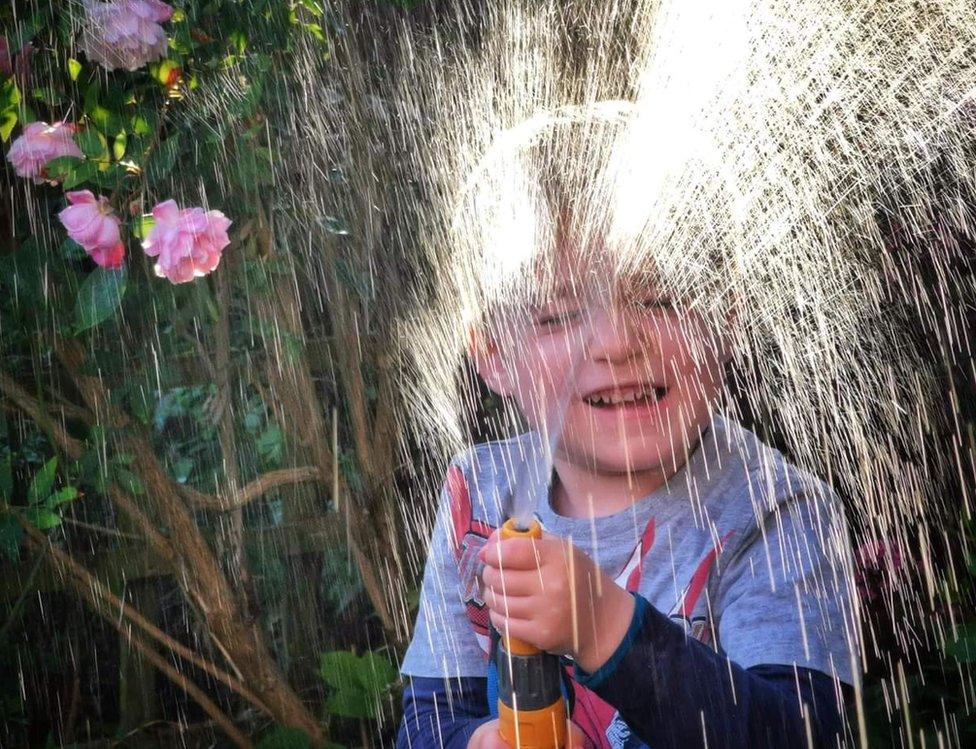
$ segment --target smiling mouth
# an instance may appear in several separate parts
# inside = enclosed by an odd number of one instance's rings
[[[613,388],[595,392],[583,397],[583,401],[591,406],[604,409],[623,408],[642,405],[652,405],[663,399],[668,394],[668,388],[663,386],[642,385],[619,388]]]

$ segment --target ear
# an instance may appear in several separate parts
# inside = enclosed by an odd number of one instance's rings
[[[472,330],[469,340],[469,355],[479,375],[488,387],[497,394],[504,397],[512,395],[514,390],[514,383],[509,369],[495,340],[485,332]]]

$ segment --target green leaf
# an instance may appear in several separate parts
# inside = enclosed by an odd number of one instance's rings
[[[144,239],[149,233],[154,226],[155,220],[152,214],[145,214],[134,218],[130,224],[130,230],[133,236],[140,239]]]
[[[4,112],[0,113],[0,139],[4,142],[9,141],[12,132],[18,121],[18,114],[16,109],[11,109]]]
[[[45,508],[37,507],[32,507],[28,509],[26,514],[28,521],[42,531],[48,530],[61,524],[61,519],[59,515]]]
[[[89,181],[102,192],[108,191],[111,192],[117,190],[119,186],[126,177],[127,173],[124,167],[116,163],[107,164],[107,168],[102,169],[96,167]],[[101,162],[102,167],[106,166],[106,162]]]
[[[332,690],[326,704],[327,711],[335,715],[356,718],[375,718],[378,702],[396,680],[397,671],[384,656],[369,651],[361,657],[349,651],[335,651],[323,654],[320,658],[320,674]]]
[[[228,39],[235,49],[238,55],[243,55],[247,46],[247,35],[242,31],[236,30],[231,32]]]
[[[83,260],[88,257],[88,254],[81,245],[69,237],[64,240],[59,248],[59,254],[67,261]]]
[[[284,442],[282,430],[278,425],[271,423],[266,428],[256,440],[256,446],[259,453],[266,462],[273,463],[279,463],[283,454]]]
[[[93,161],[86,161],[81,164],[70,174],[64,178],[62,185],[65,190],[70,190],[82,184],[95,178],[98,173],[97,163]]]
[[[65,96],[59,91],[53,87],[48,86],[34,88],[31,92],[32,96],[37,100],[42,102],[50,106],[60,104],[65,100]]]
[[[77,60],[73,58],[68,58],[67,65],[69,76],[72,81],[76,81],[82,70],[82,64]]]
[[[359,666],[359,657],[351,651],[334,651],[325,653],[320,656],[320,674],[329,687],[339,689],[351,683],[357,683],[355,673]]]
[[[302,5],[311,12],[314,16],[321,16],[323,13],[323,7],[320,0],[301,0]]]
[[[360,658],[361,666],[357,673],[360,683],[366,692],[377,697],[381,696],[398,679],[398,671],[384,655],[369,651]]]
[[[98,131],[92,128],[87,129],[77,133],[74,137],[75,142],[86,156],[93,159],[97,159],[107,155],[107,150],[104,138]]]
[[[101,452],[97,446],[92,446],[87,449],[75,463],[74,470],[81,485],[100,493],[104,493],[106,481],[105,472],[100,462]]]
[[[320,25],[315,23],[307,23],[303,24],[305,28],[314,38],[320,42],[325,43],[328,41],[324,31]]]
[[[178,135],[173,135],[160,143],[158,147],[151,155],[146,170],[147,178],[151,181],[158,181],[166,177],[172,170],[176,162],[180,144]]]
[[[276,726],[257,743],[255,749],[311,749],[312,744],[309,735],[300,729],[281,726]]]
[[[76,299],[75,312],[76,332],[81,332],[99,324],[112,316],[120,305],[126,289],[127,275],[125,267],[117,269],[98,268],[87,277],[80,288]]]
[[[74,174],[75,171],[85,163],[85,159],[73,156],[62,156],[51,160],[46,163],[43,170],[50,179],[58,181],[62,181]]]
[[[8,503],[12,501],[13,493],[12,454],[7,451],[0,460],[0,498],[4,499]]]
[[[0,517],[0,551],[12,561],[16,563],[19,559],[19,547],[23,532],[19,522],[13,514],[8,513]]]
[[[113,143],[112,154],[117,161],[122,159],[125,155],[127,140],[127,135],[125,130],[123,129],[116,136]]]
[[[375,706],[372,701],[363,691],[353,688],[345,688],[331,694],[326,701],[326,710],[333,715],[352,718],[370,718],[375,717],[376,711]]]
[[[74,487],[66,487],[52,494],[47,498],[46,507],[52,511],[59,506],[72,501],[78,497],[78,490]]]
[[[102,132],[110,136],[117,134],[123,127],[123,121],[121,117],[118,113],[99,104],[94,107],[88,114],[91,119],[98,127]]]
[[[152,134],[154,126],[154,124],[150,122],[144,114],[137,114],[132,117],[131,126],[133,133],[139,136],[148,136]]]
[[[14,108],[21,103],[21,94],[13,76],[0,83],[0,110],[5,110],[10,108]]]
[[[28,491],[28,504],[35,505],[47,498],[53,487],[58,462],[56,456],[47,461],[43,467],[35,474]]]
[[[21,102],[21,95],[13,77],[0,83],[0,138],[4,142],[8,141],[14,128],[19,120],[19,106]]]

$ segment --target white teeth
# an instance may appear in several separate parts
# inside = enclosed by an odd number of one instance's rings
[[[636,389],[632,389],[625,392],[616,391],[588,397],[587,401],[594,405],[618,405],[622,403],[632,403],[640,399],[645,399],[654,402],[658,401],[657,390],[654,386],[649,386]]]

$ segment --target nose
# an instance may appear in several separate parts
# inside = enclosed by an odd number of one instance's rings
[[[589,318],[587,352],[591,360],[612,364],[622,364],[647,355],[648,341],[638,333],[634,322],[625,311],[609,308],[605,305],[598,305],[590,311]]]

